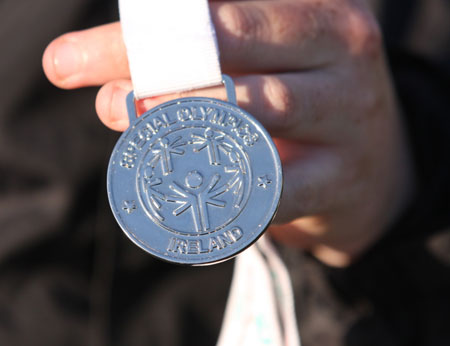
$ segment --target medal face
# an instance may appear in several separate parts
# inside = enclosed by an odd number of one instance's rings
[[[108,195],[112,210],[122,229],[135,244],[156,257],[171,262],[190,265],[211,264],[229,259],[249,246],[259,238],[272,220],[278,206],[282,188],[282,174],[280,160],[274,144],[265,129],[245,111],[233,104],[210,98],[185,98],[166,103],[145,113],[134,121],[122,135],[115,147],[108,168]]]

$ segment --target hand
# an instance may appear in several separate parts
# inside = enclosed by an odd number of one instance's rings
[[[222,67],[225,73],[233,75],[237,88],[238,103],[261,121],[274,137],[282,159],[285,179],[284,191],[275,225],[269,229],[273,238],[310,251],[329,265],[343,266],[358,257],[385,232],[404,207],[412,193],[413,181],[408,152],[398,107],[384,58],[379,29],[364,0],[287,0],[254,1],[212,2],[211,11],[218,35]],[[131,88],[127,59],[119,22],[79,32],[65,34],[51,43],[44,54],[43,64],[46,75],[57,86],[68,89],[102,84],[96,100],[97,113],[106,126],[123,132],[129,125],[124,100]],[[177,97],[202,96],[227,99],[222,86],[178,94],[146,99],[140,105],[146,109]]]

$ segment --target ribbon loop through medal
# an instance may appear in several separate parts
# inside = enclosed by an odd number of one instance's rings
[[[170,262],[193,265],[217,263],[233,257],[256,241],[268,226],[277,210],[282,188],[282,174],[279,156],[267,131],[247,112],[237,106],[234,86],[230,77],[222,76],[218,80],[216,74],[219,70],[217,46],[206,0],[174,0],[156,3],[136,0],[123,0],[120,5],[123,31],[129,57],[131,73],[135,90],[126,98],[131,125],[121,136],[113,151],[108,169],[108,196],[113,213],[125,234],[137,245],[154,256]],[[167,93],[204,87],[224,83],[228,93],[228,102],[211,98],[197,97],[177,99],[160,105],[137,117],[134,99],[161,94],[154,79],[159,76],[163,92]],[[194,73],[178,75],[156,73],[151,77],[157,63],[165,60],[173,63],[179,60],[180,49],[161,49],[153,43],[149,29],[159,27],[158,40],[164,35],[162,23],[169,20],[175,22],[170,25],[167,46],[179,44],[177,29],[184,41],[181,51],[196,58],[187,60],[192,70],[203,69],[198,75]],[[181,14],[184,7],[191,13],[189,24],[196,23],[192,28],[176,22],[172,10],[169,16],[163,11],[175,7],[174,3],[182,3]],[[160,22],[148,25],[149,19],[142,16],[146,7],[152,7],[153,16]],[[189,38],[205,42],[193,44],[205,50],[185,51],[191,45],[185,40]],[[216,61],[217,65],[195,66],[199,61]],[[146,27],[144,32],[134,31],[140,27]],[[144,76],[151,79],[146,86]],[[138,19],[147,22],[135,24]],[[140,13],[133,17],[133,10]],[[133,20],[129,26],[127,20]],[[132,39],[126,39],[133,33]]]

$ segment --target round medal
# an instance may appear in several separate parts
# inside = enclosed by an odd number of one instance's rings
[[[119,224],[128,237],[137,245],[154,256],[170,262],[193,265],[212,264],[231,258],[249,246],[259,238],[272,220],[277,209],[282,189],[282,174],[280,160],[276,149],[268,133],[252,116],[234,104],[210,98],[183,98],[163,104],[134,119],[127,131],[123,133],[115,147],[108,168],[108,195],[112,210]],[[133,104],[129,107],[130,117],[134,110]],[[229,98],[234,98],[228,84]]]

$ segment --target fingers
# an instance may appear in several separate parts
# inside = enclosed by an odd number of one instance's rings
[[[82,31],[74,32],[66,34],[54,40],[46,49],[43,56],[43,66],[45,74],[50,81],[57,86],[62,88],[69,89],[94,85],[101,85],[114,79],[129,78],[128,61],[119,23],[113,23]]]
[[[319,8],[315,0],[291,2],[287,1],[262,1],[216,2],[211,3],[211,13],[216,29],[220,49],[223,70],[228,73],[235,72],[279,72],[311,69],[325,65],[338,53],[338,40],[334,39],[326,17],[326,11]],[[69,33],[58,38],[49,45],[44,54],[43,63],[45,72],[51,82],[62,88],[75,88],[84,86],[99,85],[116,79],[129,78],[128,64],[119,22],[82,31]]]

